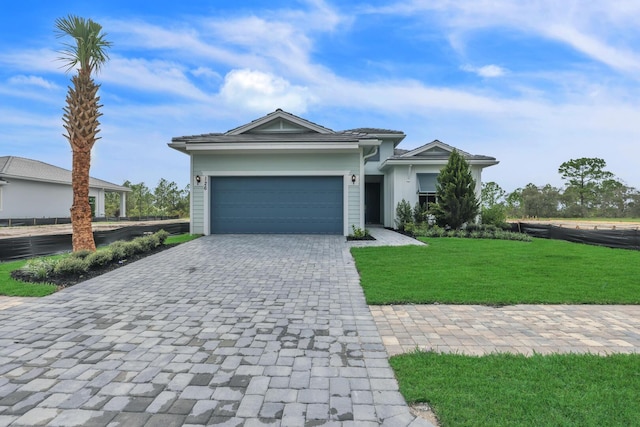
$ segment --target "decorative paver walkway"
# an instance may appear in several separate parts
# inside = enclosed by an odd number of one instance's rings
[[[151,426],[254,425],[287,426],[349,425],[430,426],[428,422],[413,417],[400,393],[379,334],[360,287],[358,275],[343,237],[331,236],[209,236],[189,242],[47,297],[23,301],[18,305],[0,310],[0,426]]]
[[[519,305],[499,307],[468,305],[393,305],[389,306],[369,306],[388,353],[394,355],[419,349],[440,352],[474,355],[482,355],[494,352],[506,352],[522,354],[577,353],[609,354],[614,353],[640,353],[640,306],[598,305]]]

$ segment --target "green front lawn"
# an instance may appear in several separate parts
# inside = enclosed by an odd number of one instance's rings
[[[0,263],[0,295],[11,296],[34,297],[39,297],[48,295],[53,293],[57,290],[55,285],[45,284],[27,283],[13,279],[10,274],[11,272],[20,268],[26,263],[26,260],[22,260],[18,261]]]
[[[569,354],[525,357],[521,355],[496,354],[480,357],[424,352],[418,352],[392,357],[390,362],[398,378],[401,392],[409,403],[426,402],[431,406],[443,427],[450,426],[620,426],[640,425],[640,355],[626,355],[618,354],[607,356]]]
[[[505,304],[640,304],[640,251],[616,249],[553,240],[535,239],[531,242],[450,238],[429,238],[424,240],[428,246],[376,247],[351,248],[368,304],[419,303],[473,304]]]

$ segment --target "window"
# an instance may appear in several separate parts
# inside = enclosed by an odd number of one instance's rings
[[[437,179],[438,173],[417,173],[418,193],[418,201],[421,205],[425,205],[428,210],[431,206],[429,205],[436,203],[436,189]]]
[[[1,184],[0,187],[0,211],[4,210],[3,209],[3,205],[2,201],[3,197],[2,198],[3,194],[3,188]]]
[[[426,206],[427,210],[428,209],[432,206],[429,205],[436,203],[436,196],[435,192],[433,193],[423,193],[419,194],[419,204],[422,206]]]

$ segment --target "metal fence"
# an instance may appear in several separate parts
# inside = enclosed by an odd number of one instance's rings
[[[68,252],[72,250],[72,234],[58,234],[56,235],[49,235],[31,236],[18,238],[0,239],[0,261],[5,261],[22,259],[59,253]],[[179,222],[181,223],[169,223],[141,226],[130,226],[112,230],[101,230],[93,232],[96,245],[99,246],[106,245],[118,240],[129,240],[143,235],[149,232],[154,232],[162,229],[172,234],[181,234],[189,231],[189,223]]]
[[[68,217],[61,217],[59,218],[10,218],[0,219],[0,227],[32,226],[47,225],[70,224],[72,220]],[[97,217],[92,219],[92,222],[107,222],[130,221],[142,221],[178,219],[178,216],[143,216],[141,217]]]

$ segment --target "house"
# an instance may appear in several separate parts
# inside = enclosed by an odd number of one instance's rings
[[[69,218],[73,196],[71,184],[71,171],[39,161],[15,156],[0,157],[0,219],[19,218]],[[124,217],[125,212],[126,194],[131,189],[105,181],[90,177],[90,185],[89,196],[94,217],[105,217],[105,192],[116,192],[120,194],[120,211]]]
[[[374,128],[361,128],[342,131],[335,131],[278,109],[265,116],[226,132],[174,137],[169,146],[190,156],[191,196],[191,232],[207,234],[228,233],[313,233],[349,235],[354,227],[364,228],[366,224],[379,224],[394,228],[396,206],[403,198],[413,204],[434,202],[436,178],[454,148],[437,140],[410,151],[395,148],[405,137],[404,132]],[[482,169],[498,163],[494,157],[478,156],[460,151],[469,163],[480,196]]]

